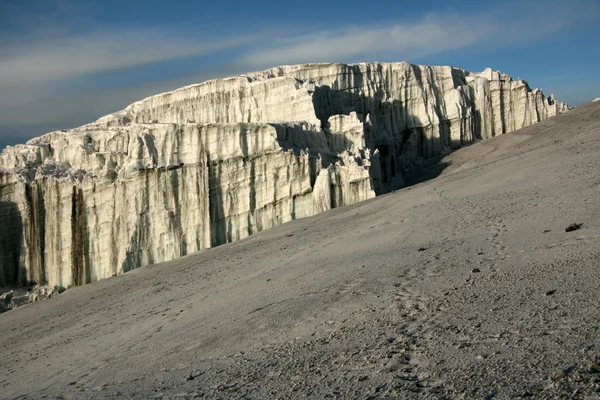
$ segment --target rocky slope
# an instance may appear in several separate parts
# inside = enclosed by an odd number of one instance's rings
[[[63,294],[0,314],[0,399],[257,399],[429,399],[494,399],[598,399],[600,395],[600,325],[598,321],[600,267],[600,101],[523,129],[462,148],[443,158],[446,168],[435,178],[386,195],[274,227],[243,239],[159,265],[142,267],[116,277],[69,289]],[[564,231],[572,223],[583,224],[577,231]]]
[[[0,156],[0,253],[0,286],[37,283],[59,286],[79,285],[122,273],[140,266],[171,260],[205,248],[234,241],[279,224],[364,200],[403,184],[403,174],[420,166],[424,161],[449,152],[453,148],[522,128],[567,110],[567,106],[528,87],[527,83],[489,69],[477,74],[450,67],[417,66],[406,63],[367,63],[354,65],[322,64],[286,66],[232,78],[218,79],[153,96],[82,127],[49,133],[22,145],[7,148]]]

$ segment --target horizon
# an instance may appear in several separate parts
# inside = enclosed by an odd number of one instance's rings
[[[147,97],[213,79],[255,72],[282,65],[314,63],[406,62],[425,65],[444,65],[475,72],[490,68],[527,81],[532,89],[538,88],[573,107],[600,97],[600,79],[597,75],[600,53],[591,51],[600,35],[600,2],[596,0],[575,0],[571,2],[527,0],[498,3],[467,1],[456,7],[441,1],[407,5],[389,1],[380,1],[360,9],[338,0],[322,3],[315,0],[306,0],[301,10],[297,6],[280,7],[274,0],[255,1],[249,13],[247,4],[238,0],[205,5],[183,0],[165,2],[156,0],[119,2],[108,0],[100,4],[90,1],[60,0],[33,0],[23,4],[9,1],[0,4],[0,131],[0,150],[54,130],[72,128],[125,108],[129,104]]]

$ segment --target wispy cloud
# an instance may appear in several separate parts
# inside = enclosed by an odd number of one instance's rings
[[[355,62],[373,58],[382,59],[405,60],[409,61],[436,54],[476,46],[491,48],[534,41],[579,25],[597,21],[600,15],[600,4],[593,0],[574,0],[569,2],[549,0],[543,1],[502,2],[502,8],[480,12],[459,12],[439,14],[429,14],[416,21],[407,21],[396,23],[366,24],[362,26],[350,26],[329,30],[325,30],[275,41],[267,47],[246,54],[239,61],[258,69],[271,65],[313,62]]]
[[[241,62],[258,67],[269,65],[332,61],[357,61],[362,57],[374,55],[383,55],[400,59],[412,58],[464,47],[476,42],[478,38],[472,34],[476,31],[489,36],[491,28],[482,24],[465,26],[463,19],[456,15],[443,17],[432,15],[426,17],[417,23],[409,24],[394,24],[378,28],[356,26],[344,27],[334,30],[327,30],[277,41],[268,49],[257,51],[242,57]]]
[[[249,35],[218,39],[205,37],[191,39],[172,36],[157,30],[126,30],[116,32],[98,31],[80,35],[54,33],[50,35],[41,32],[33,37],[12,41],[9,46],[4,46],[0,54],[0,89],[7,87],[20,85],[35,86],[50,82],[54,83],[87,75],[186,57],[203,55],[238,46],[257,40],[260,35]]]

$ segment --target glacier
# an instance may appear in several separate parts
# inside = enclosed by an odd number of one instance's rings
[[[403,63],[309,64],[273,68],[269,70],[192,85],[143,99],[119,111],[77,128],[47,133],[22,145],[8,146],[0,156],[0,286],[41,284],[62,287],[84,284],[126,272],[138,267],[170,260],[207,248],[239,240],[273,226],[335,208],[359,202],[402,186],[407,173],[417,170],[426,162],[470,143],[514,131],[569,110],[568,106],[521,81],[491,69],[476,74],[448,66],[424,66]]]

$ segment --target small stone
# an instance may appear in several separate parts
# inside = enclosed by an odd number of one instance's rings
[[[478,268],[473,268],[471,272],[474,273],[479,273],[482,271]]]
[[[550,379],[554,381],[557,381],[564,378],[565,376],[564,372],[562,371],[556,371],[558,372],[554,372],[551,376]]]
[[[544,230],[543,233],[548,233],[552,231],[548,229],[546,230]]]
[[[583,224],[581,223],[582,224],[575,223],[571,223],[566,229],[565,227],[565,232],[571,232],[580,229]]]
[[[375,388],[375,392],[378,393],[382,392],[382,391],[386,390],[388,385],[385,383]]]
[[[554,294],[557,291],[555,290],[550,290],[545,293],[546,296],[550,296]]]
[[[426,251],[428,248],[423,247],[419,247],[418,250],[419,252]]]

